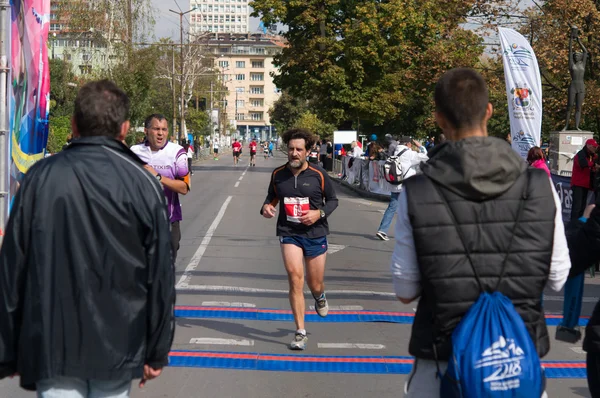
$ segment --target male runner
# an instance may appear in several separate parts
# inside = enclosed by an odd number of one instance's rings
[[[303,289],[304,285],[304,272],[303,259],[306,265],[306,279],[315,301],[315,308],[320,317],[326,317],[329,307],[325,296],[324,273],[328,245],[326,237],[329,233],[327,217],[339,206],[331,179],[320,167],[311,165],[306,161],[308,151],[314,144],[315,138],[309,131],[302,129],[292,129],[283,134],[282,139],[288,149],[288,164],[273,170],[267,196],[260,213],[266,218],[273,218],[276,212],[275,206],[280,202],[280,212],[277,222],[277,235],[280,239],[283,261],[288,275],[289,289],[289,298],[297,330],[289,348],[293,350],[304,350],[308,339],[304,325],[305,305]]]
[[[242,144],[236,139],[234,139],[234,143],[232,145],[233,155],[234,161],[234,165],[237,166],[239,161],[239,158],[241,154],[242,150]]]
[[[181,179],[188,175],[188,168],[187,153],[183,147],[167,140],[168,136],[168,120],[162,114],[153,114],[146,118],[144,131],[146,138],[144,142],[131,147],[132,151],[146,164],[145,168],[158,179],[162,185],[167,199],[168,209],[171,225],[171,241],[174,264],[176,259],[181,237],[180,222],[182,218],[181,207],[178,194],[186,195],[189,191],[189,185]]]
[[[251,166],[255,167],[256,163],[256,154],[258,145],[256,141],[256,138],[253,138],[249,145],[250,151],[250,166]]]

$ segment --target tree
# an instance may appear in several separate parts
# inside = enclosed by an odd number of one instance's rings
[[[190,108],[186,114],[186,124],[190,132],[192,132],[195,138],[205,135],[210,134],[210,121],[207,112]]]
[[[255,0],[252,4],[255,16],[260,16],[265,24],[283,23],[290,28],[283,34],[290,44],[274,59],[281,73],[275,77],[275,83],[295,97],[307,99],[319,106],[314,109],[324,121],[339,125],[366,124],[373,127],[402,129],[414,133],[426,134],[434,128],[430,105],[434,83],[442,72],[456,66],[475,66],[482,51],[481,40],[474,32],[462,29],[460,25],[472,10],[472,2],[464,0],[418,0],[386,2],[375,0],[358,1],[318,0]]]
[[[315,134],[324,139],[332,138],[335,126],[324,122],[320,120],[318,116],[313,113],[309,111],[306,111],[294,122],[293,127],[298,128],[303,128],[308,130]]]
[[[293,96],[286,91],[284,91],[278,100],[273,105],[269,112],[270,119],[277,130],[282,132],[293,126],[303,113],[305,113],[308,109],[308,105],[306,101]]]
[[[48,141],[46,151],[53,154],[57,153],[61,151],[63,146],[67,143],[67,138],[71,131],[71,117],[63,115],[64,116],[51,117],[50,121]]]

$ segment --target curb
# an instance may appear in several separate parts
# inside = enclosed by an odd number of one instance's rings
[[[390,196],[370,192],[362,189],[358,186],[350,184],[336,177],[332,177],[330,174],[332,180],[338,184],[346,187],[363,197],[365,197],[383,202],[390,202]]]

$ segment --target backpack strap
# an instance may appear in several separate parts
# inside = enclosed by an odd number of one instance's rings
[[[524,174],[526,180],[524,186],[523,191],[519,205],[517,216],[512,231],[511,236],[503,262],[500,276],[494,290],[497,291],[504,276],[507,262],[514,237],[524,208],[525,202],[528,196],[529,184],[530,180],[529,171],[527,170]],[[462,231],[458,226],[458,223],[455,216],[450,207],[446,198],[438,184],[432,181],[434,186],[438,192],[451,218],[465,251],[467,257],[479,286],[481,292],[484,292],[484,288],[477,270],[474,265],[469,248],[466,244],[466,240]]]

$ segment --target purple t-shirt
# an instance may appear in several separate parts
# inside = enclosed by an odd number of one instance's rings
[[[144,162],[151,166],[158,173],[162,176],[172,179],[180,179],[186,176],[189,172],[187,155],[185,149],[180,145],[169,142],[161,149],[153,152],[147,142],[131,146],[131,150]],[[172,191],[168,188],[164,186],[164,192],[166,196],[168,205],[168,210],[171,222],[182,221],[182,212],[178,194]]]

